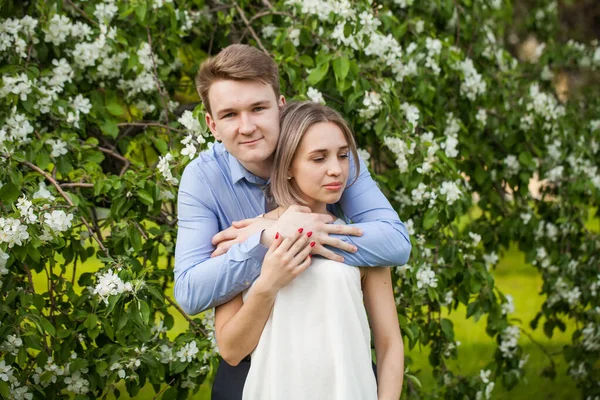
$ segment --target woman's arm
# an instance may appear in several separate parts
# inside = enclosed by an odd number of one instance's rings
[[[309,255],[312,247],[309,243],[310,236],[299,231],[284,239],[278,235],[271,245],[265,256],[260,275],[251,289],[244,303],[241,293],[227,303],[217,307],[215,315],[215,334],[220,354],[227,363],[234,366],[252,352],[257,345],[274,303],[278,291],[310,266],[311,262]]]
[[[240,293],[230,301],[216,308],[215,317],[215,333],[219,351],[223,359],[230,365],[235,366],[243,359],[254,350],[257,345],[275,300],[276,294],[261,288],[258,281],[250,290],[245,304]]]
[[[391,399],[396,400],[401,396],[404,368],[404,347],[400,331],[397,312],[393,294],[390,268],[367,268],[363,288],[363,295],[365,304],[374,338],[377,362],[378,388],[378,400]]]

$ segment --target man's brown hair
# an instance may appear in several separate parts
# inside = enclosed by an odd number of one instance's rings
[[[251,46],[239,44],[234,44],[225,48],[215,56],[209,58],[202,63],[196,78],[196,86],[199,94],[208,113],[212,115],[208,95],[211,85],[215,82],[221,80],[234,80],[238,81],[247,80],[259,81],[265,84],[271,85],[274,91],[277,101],[279,101],[280,91],[278,68],[274,61],[271,57],[259,50]]]

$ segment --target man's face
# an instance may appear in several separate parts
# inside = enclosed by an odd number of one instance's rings
[[[215,138],[223,143],[226,150],[240,161],[244,167],[254,174],[261,176],[269,173],[272,159],[277,144],[279,133],[279,110],[285,103],[283,96],[277,99],[272,87],[259,81],[244,81],[222,80],[213,83],[209,90],[208,96],[211,108],[211,114],[206,113],[206,122]]]

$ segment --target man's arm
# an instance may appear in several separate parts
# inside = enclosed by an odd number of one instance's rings
[[[174,295],[176,300],[185,312],[193,315],[227,301],[248,287],[260,273],[260,266],[268,248],[260,245],[261,232],[254,234],[243,243],[235,244],[226,254],[213,258],[209,258],[215,247],[211,243],[212,237],[219,232],[218,218],[213,210],[216,206],[210,195],[211,191],[208,183],[194,172],[192,168],[186,168],[182,177],[178,197],[178,235],[176,245],[174,278],[175,276]]]
[[[331,247],[333,251],[343,256],[346,264],[357,266],[379,266],[402,265],[408,261],[411,250],[411,245],[408,233],[405,227],[387,199],[376,185],[362,159],[359,158],[360,166],[360,174],[356,181],[344,191],[340,204],[345,215],[352,221],[354,226],[360,228],[363,232],[363,236],[331,235],[331,236],[356,246],[358,251],[354,253],[347,252]],[[354,177],[354,163],[351,162],[350,180]]]

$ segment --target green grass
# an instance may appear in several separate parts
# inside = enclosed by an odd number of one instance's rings
[[[555,331],[551,339],[547,338],[541,329],[531,331],[529,323],[541,308],[544,298],[539,295],[542,284],[542,280],[534,267],[525,263],[524,255],[512,246],[503,257],[494,273],[496,285],[502,292],[513,296],[516,311],[510,316],[521,321],[521,327],[530,332],[533,339],[545,348],[549,354],[561,352],[563,346],[569,343],[573,328],[573,324],[567,324],[567,332]],[[567,366],[561,354],[552,357],[557,367],[557,375],[554,381],[541,376],[542,370],[551,364],[548,357],[542,349],[525,335],[521,335],[520,343],[525,351],[530,357],[525,367],[526,381],[507,392],[498,381],[493,393],[492,399],[562,399],[576,396],[579,392],[574,383],[566,374]],[[448,316],[453,321],[456,339],[462,343],[458,348],[458,359],[449,363],[452,369],[466,375],[476,375],[492,361],[495,348],[494,343],[485,332],[485,317],[476,322],[472,319],[466,320],[466,307],[460,307]],[[424,388],[432,387],[436,384],[427,360],[429,349],[416,347],[407,353],[413,360],[413,370],[420,370],[419,377]]]

